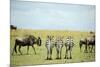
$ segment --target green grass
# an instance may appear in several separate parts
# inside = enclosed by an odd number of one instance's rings
[[[45,64],[54,64],[65,63],[69,63],[84,62],[90,62],[95,61],[95,53],[86,53],[80,52],[79,47],[79,43],[78,45],[80,38],[83,38],[89,36],[89,32],[84,32],[72,31],[68,32],[70,31],[56,31],[40,30],[23,30],[19,29],[15,31],[13,29],[11,32],[11,36],[10,34],[11,38],[11,53],[12,53],[13,48],[14,46],[14,42],[16,37],[24,37],[31,34],[32,35],[37,36],[35,37],[40,36],[42,39],[42,46],[40,46],[40,47],[36,45],[34,46],[36,50],[36,54],[37,52],[36,56],[33,49],[31,48],[33,47],[30,47],[29,54],[30,55],[26,55],[27,51],[27,47],[22,47],[21,50],[23,54],[23,55],[18,54],[20,53],[16,54],[14,53],[13,57],[11,54],[11,57],[11,65],[30,65]],[[63,36],[65,37],[70,35],[73,36],[75,44],[74,48],[73,46],[72,55],[72,59],[64,59],[65,53],[65,46],[63,46],[62,51],[62,59],[58,60],[54,59],[56,58],[56,50],[54,46],[53,51],[53,52],[52,56],[53,60],[45,60],[46,58],[47,52],[45,51],[47,51],[45,46],[46,36],[49,35],[54,35],[55,37],[59,36]],[[82,49],[84,49],[83,47]]]

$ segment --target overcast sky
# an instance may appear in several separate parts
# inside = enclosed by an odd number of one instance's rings
[[[17,26],[18,28],[31,29],[37,29],[41,30],[39,29],[46,30],[68,30],[89,31],[94,31],[95,29],[95,6],[93,5],[82,5],[66,4],[62,4],[48,3],[32,2],[15,1],[14,1],[11,1],[11,24]]]

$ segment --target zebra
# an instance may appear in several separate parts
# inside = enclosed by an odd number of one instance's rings
[[[66,49],[65,56],[65,60],[67,58],[68,59],[72,59],[72,54],[71,56],[72,52],[72,49],[74,45],[74,42],[72,36],[68,36],[66,39],[65,44]],[[69,56],[68,54],[69,51]]]
[[[59,37],[58,39],[57,37],[55,44],[57,55],[56,59],[61,59],[62,48],[63,46],[63,41],[61,37]]]
[[[47,60],[52,60],[52,52],[54,45],[54,39],[53,41],[54,36],[47,36],[46,44],[45,45],[47,49]]]

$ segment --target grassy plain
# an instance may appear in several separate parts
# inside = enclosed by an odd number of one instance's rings
[[[29,52],[29,55],[26,55],[27,51],[27,47],[22,47],[21,50],[23,54],[23,55],[18,54],[20,53],[16,54],[14,53],[13,57],[11,54],[11,57],[11,65],[30,65],[45,64],[52,64],[67,63],[71,63],[86,62],[95,61],[95,53],[88,53],[80,52],[79,45],[79,41],[81,38],[85,38],[85,37],[89,36],[89,32],[85,32],[73,31],[69,31],[63,30],[65,31],[50,30],[31,30],[17,29],[19,30],[14,31],[16,30],[11,30],[11,33],[10,38],[11,42],[10,47],[11,45],[10,52],[12,53],[13,48],[14,46],[15,38],[18,37],[26,37],[28,35],[33,35],[37,37],[40,36],[42,39],[42,46],[38,47],[40,46],[35,45],[35,47],[37,54],[35,55],[33,50],[31,46]],[[63,36],[66,37],[70,35],[73,36],[75,45],[73,48],[72,53],[72,59],[64,59],[65,53],[65,46],[63,46],[62,51],[62,59],[58,60],[54,58],[56,58],[56,50],[54,46],[53,51],[53,52],[52,56],[53,60],[44,60],[46,59],[47,51],[45,45],[45,43],[47,35],[53,35],[55,37],[59,36]],[[81,49],[84,50],[84,47]]]

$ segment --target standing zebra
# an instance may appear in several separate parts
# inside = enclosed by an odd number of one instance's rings
[[[63,41],[61,37],[60,37],[56,39],[55,45],[57,53],[57,55],[56,59],[61,59],[61,54],[63,45]]]
[[[54,46],[53,36],[47,36],[46,45],[45,45],[47,49],[47,60],[52,60],[52,50]]]
[[[72,50],[72,46],[73,48],[74,44],[73,40],[71,36],[69,36],[66,38],[65,45],[66,49],[65,56],[65,60],[67,58],[68,59],[72,59],[72,54],[71,56]],[[68,53],[68,52],[69,52],[70,53]],[[69,54],[69,57],[68,55]]]

